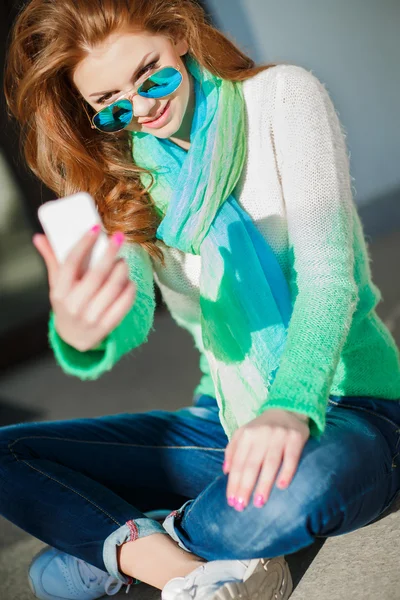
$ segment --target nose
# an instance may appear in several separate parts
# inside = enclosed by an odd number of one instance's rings
[[[156,103],[156,99],[150,98],[145,98],[137,94],[133,97],[130,98],[133,104],[134,116],[139,117],[146,117],[152,110]]]

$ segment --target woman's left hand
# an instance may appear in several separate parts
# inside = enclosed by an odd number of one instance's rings
[[[294,477],[303,449],[310,435],[308,423],[308,417],[280,409],[268,409],[258,417],[236,430],[225,451],[225,459],[223,470],[225,474],[229,473],[227,489],[228,504],[242,511],[248,504],[256,482],[257,486],[254,492],[254,505],[260,507],[268,500],[270,494],[279,469],[283,462],[276,485],[281,489],[286,488]]]

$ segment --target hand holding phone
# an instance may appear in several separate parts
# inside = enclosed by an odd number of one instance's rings
[[[93,198],[87,193],[82,192],[67,197],[47,202],[40,206],[38,210],[38,217],[59,263],[64,263],[68,254],[86,232],[94,225],[99,225],[102,231],[102,223]],[[102,257],[107,246],[107,235],[101,231],[90,254],[89,267],[94,266]]]
[[[100,238],[100,225],[96,216],[97,231],[90,231],[91,227],[72,244],[70,240],[60,242],[56,232],[61,220],[53,217],[54,227],[48,223],[52,220],[42,216],[48,211],[42,211],[41,218],[46,224],[44,228],[46,235],[36,234],[33,239],[34,245],[43,257],[48,271],[51,306],[54,312],[57,332],[65,342],[82,352],[94,348],[116,327],[131,308],[136,295],[136,286],[129,278],[128,266],[124,259],[116,257],[123,241],[123,234],[115,234],[109,241],[105,234],[105,247],[98,245],[98,256],[94,255],[93,251]],[[75,221],[80,216],[79,212],[74,215]],[[53,241],[50,245],[49,234]]]

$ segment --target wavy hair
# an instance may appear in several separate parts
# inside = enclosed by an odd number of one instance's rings
[[[132,158],[132,136],[126,130],[111,136],[92,129],[83,108],[82,101],[73,85],[71,75],[79,62],[87,55],[88,49],[102,42],[112,33],[130,26],[168,37],[173,40],[183,38],[188,42],[189,53],[203,66],[215,75],[233,81],[242,81],[273,65],[258,66],[224,35],[209,23],[204,9],[194,0],[30,0],[17,17],[12,31],[5,72],[5,94],[10,113],[16,118],[21,127],[21,143],[29,169],[60,197],[85,190],[93,196],[106,231],[110,234],[118,230],[125,234],[127,241],[141,244],[151,256],[164,262],[162,250],[156,243],[156,231],[160,221],[156,208],[149,192],[153,179],[146,190],[141,183],[140,174],[147,171],[135,165]]]

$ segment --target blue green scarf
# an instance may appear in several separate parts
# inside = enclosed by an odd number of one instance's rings
[[[241,83],[224,80],[213,75],[190,56],[186,55],[186,66],[194,81],[195,107],[190,139],[191,145],[188,153],[168,139],[160,139],[150,134],[134,133],[133,156],[135,163],[150,170],[156,179],[150,193],[157,206],[167,211],[157,231],[157,237],[167,245],[201,257],[200,296],[201,324],[204,348],[215,388],[222,423],[229,434],[256,416],[260,407],[266,402],[269,389],[275,377],[285,344],[292,307],[287,282],[272,250],[247,214],[239,205],[232,194],[241,174],[246,156],[245,105]],[[150,180],[145,173],[141,182],[147,186]]]

